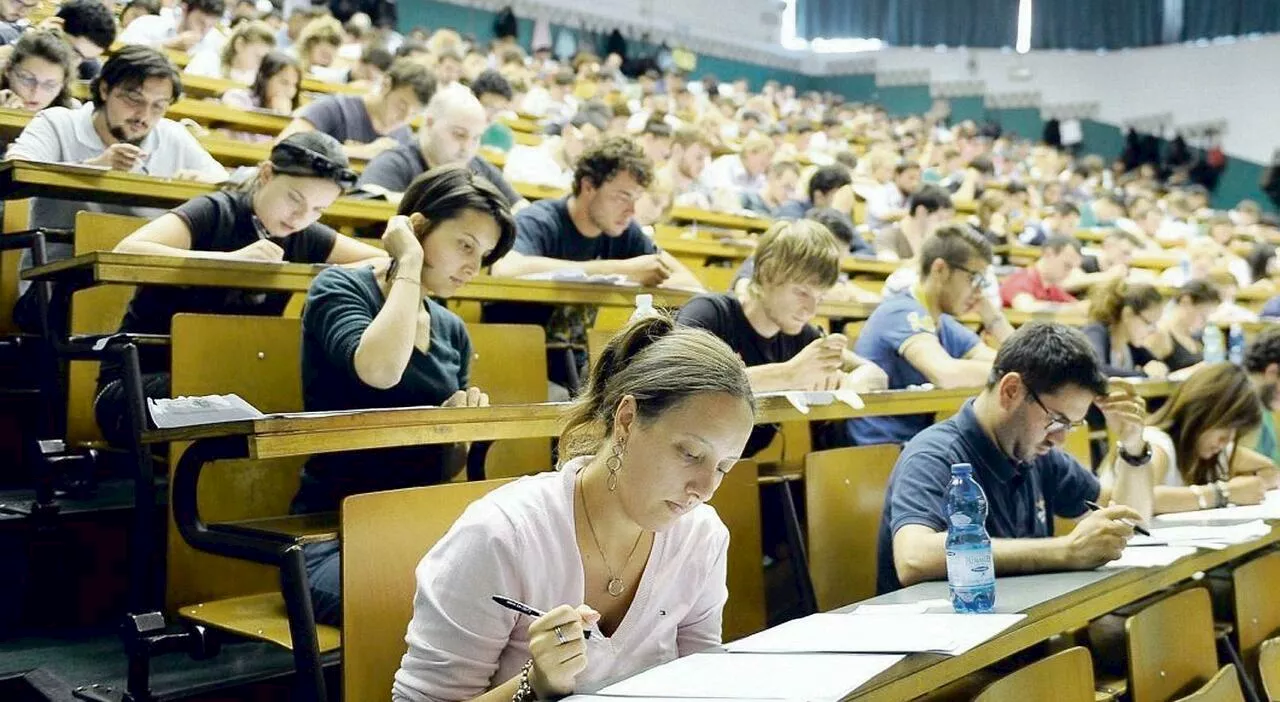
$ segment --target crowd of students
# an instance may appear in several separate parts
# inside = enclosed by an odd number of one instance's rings
[[[321,7],[260,14],[253,3],[70,0],[49,19],[29,25],[25,0],[0,0],[0,105],[35,113],[5,157],[225,184],[168,212],[38,197],[32,203],[33,226],[72,228],[80,210],[126,212],[151,220],[115,247],[122,253],[335,264],[314,279],[301,317],[304,409],[326,411],[427,405],[485,407],[489,396],[470,382],[471,345],[464,321],[442,303],[486,268],[497,278],[577,271],[698,293],[674,315],[633,320],[589,366],[585,349],[597,312],[586,306],[489,305],[484,319],[542,325],[548,333],[549,399],[573,402],[559,447],[559,470],[506,485],[476,503],[422,561],[396,699],[529,699],[561,695],[719,642],[728,532],[706,503],[733,464],[766,448],[777,430],[753,424],[753,394],[778,390],[857,391],[982,387],[980,394],[944,423],[925,415],[862,418],[819,428],[820,445],[906,444],[887,489],[878,558],[881,590],[944,576],[945,488],[951,463],[971,462],[988,498],[997,573],[1095,567],[1117,557],[1136,521],[1159,513],[1256,502],[1276,483],[1276,387],[1280,379],[1280,330],[1259,334],[1240,367],[1204,362],[1200,335],[1208,324],[1243,319],[1236,291],[1274,289],[1276,225],[1253,202],[1214,212],[1204,192],[1143,168],[1129,172],[950,119],[944,101],[924,116],[891,119],[884,110],[769,82],[753,93],[745,82],[691,81],[679,70],[624,76],[614,56],[557,61],[540,45],[530,55],[508,37],[485,48],[449,29],[395,34],[356,16],[343,25]],[[450,481],[464,464],[466,445],[316,455],[307,463],[293,508],[298,513],[333,511],[351,494]],[[251,176],[234,184],[188,127],[164,115],[184,93],[171,51],[187,54],[185,73],[229,80],[223,103],[292,117]],[[653,232],[675,203],[771,218],[731,289],[707,291],[695,271],[662,249]],[[143,288],[129,305],[119,331],[164,334],[177,312],[280,315],[288,299],[278,294]],[[375,247],[318,223],[337,197],[358,191],[388,198],[398,208]],[[318,620],[340,620],[339,548],[330,542],[307,545],[307,564]],[[1068,432],[1095,409],[1115,439],[1095,471],[1061,450]],[[94,409],[107,439],[127,444],[121,369],[106,365]],[[849,300],[877,305],[855,336],[816,325],[821,303]],[[1119,377],[1186,379],[1154,415]],[[840,261],[854,254],[897,265],[883,286],[843,277]],[[548,610],[532,622],[476,601],[476,594],[509,593]],[[148,351],[141,363],[148,397],[169,395],[168,359]],[[517,110],[538,120],[546,133],[537,145],[514,145],[505,122]],[[1003,309],[1087,317],[1082,331],[1056,322],[1011,326]],[[360,92],[303,96],[304,79],[361,85]],[[512,182],[562,186],[568,194],[529,203]],[[1035,247],[1035,262],[1020,271],[1003,265],[1012,247]],[[1160,276],[1133,265],[1135,255],[1167,257],[1170,270]],[[1070,534],[1054,535],[1052,515],[1083,519]],[[69,97],[73,80],[91,77],[88,103]],[[1099,247],[1081,246],[1080,226],[1103,228]],[[503,169],[492,164],[481,144],[506,151]],[[1086,502],[1117,504],[1086,515]]]

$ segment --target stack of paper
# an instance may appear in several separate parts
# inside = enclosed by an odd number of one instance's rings
[[[778,391],[755,394],[759,398],[772,397],[777,396],[785,398],[796,410],[803,414],[808,414],[811,406],[824,406],[829,405],[837,401],[842,402],[854,409],[862,409],[865,405],[858,393],[851,390],[838,390],[834,391]]]
[[[1102,566],[1107,569],[1131,567],[1166,567],[1181,558],[1195,553],[1196,548],[1192,546],[1162,546],[1150,545],[1138,547],[1131,546],[1124,549],[1121,557]]]
[[[1235,524],[1206,525],[1194,526],[1168,526],[1150,529],[1151,536],[1136,535],[1129,542],[1129,547],[1176,546],[1186,546],[1216,549],[1221,549],[1233,544],[1243,543],[1269,534],[1272,527],[1261,519]]]
[[[1257,505],[1239,506],[1216,509],[1169,514],[1157,515],[1154,521],[1158,523],[1191,523],[1234,522],[1259,519],[1280,520],[1280,490],[1273,490],[1266,493],[1263,502]]]
[[[794,620],[727,645],[730,651],[742,653],[899,653],[932,652],[957,656],[990,639],[1024,618],[1025,614],[867,614],[859,615],[823,613]]]
[[[525,280],[533,280],[584,283],[635,287],[639,286],[625,276],[620,274],[589,274],[581,268],[565,268],[547,272],[524,275],[518,278]]]
[[[152,420],[157,427],[163,429],[262,418],[263,414],[237,394],[191,397],[186,396],[169,399],[148,399],[147,402]]]
[[[602,689],[598,694],[605,697],[574,696],[568,699],[580,702],[625,697],[634,702],[634,698],[734,699],[832,701],[840,699],[903,658],[896,655],[831,655],[815,654],[769,655],[719,653],[701,653],[674,660]]]

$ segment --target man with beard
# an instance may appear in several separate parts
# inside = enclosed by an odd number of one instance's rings
[[[494,276],[516,277],[576,268],[590,275],[618,275],[644,286],[664,285],[702,292],[702,287],[692,272],[667,253],[661,252],[633,220],[636,203],[652,181],[653,167],[638,145],[626,137],[614,137],[583,153],[575,166],[572,194],[564,198],[537,201],[516,215],[517,237],[512,251],[492,266]],[[528,305],[519,305],[520,311],[507,304],[486,309],[485,322],[540,323],[547,327],[548,342],[568,345],[575,350],[573,367],[566,367],[562,351],[548,358],[552,383],[573,389],[577,372],[586,362],[586,332],[594,322],[595,308],[562,307],[549,314],[545,307],[540,319]],[[559,397],[559,391],[552,387],[552,397]]]
[[[887,592],[919,582],[946,578],[947,494],[952,464],[968,463],[986,496],[990,511],[986,521],[997,577],[1037,572],[1095,568],[1119,557],[1133,531],[1133,524],[1151,516],[1154,501],[1150,446],[1143,439],[1144,404],[1131,388],[1118,382],[1108,393],[1108,382],[1087,339],[1079,331],[1060,324],[1035,323],[1023,326],[1000,348],[984,390],[954,416],[923,431],[905,446],[889,479],[878,540],[878,591]],[[1105,460],[1101,474],[1111,476],[1106,485],[1061,448],[1073,426],[1084,426],[1086,413],[1098,406],[1116,443]],[[1053,515],[1073,519],[1084,516],[1068,535],[1054,535]],[[1088,502],[1109,506],[1090,512]]]
[[[178,71],[160,51],[143,46],[128,46],[113,54],[90,85],[91,100],[77,109],[50,107],[36,114],[7,151],[6,158],[51,163],[75,164],[166,178],[222,182],[228,173],[184,126],[163,116],[170,105],[179,98],[183,89]],[[78,211],[106,212],[155,219],[163,210],[36,197],[31,204],[31,227],[73,229]],[[71,256],[71,244],[48,244],[49,260],[57,260]],[[23,269],[30,266],[30,252],[24,252]]]
[[[981,314],[984,327],[997,338],[1004,338],[1008,325],[998,307],[984,302],[982,290],[993,255],[990,243],[973,229],[963,225],[943,225],[925,239],[920,253],[918,281],[910,287],[884,299],[867,321],[856,343],[855,352],[882,367],[889,376],[889,389],[904,389],[929,383],[940,388],[977,387],[987,379],[996,352],[955,318],[976,309]],[[859,418],[849,421],[851,435],[858,445],[906,442],[933,422],[933,414]]]
[[[1249,345],[1245,353],[1243,364],[1257,390],[1263,405],[1263,421],[1251,448],[1268,457],[1280,467],[1280,449],[1273,414],[1280,406],[1280,393],[1277,393],[1277,383],[1280,383],[1280,329],[1272,328],[1259,333]],[[1245,444],[1250,443],[1246,437]]]
[[[453,85],[437,90],[428,102],[416,144],[400,145],[382,152],[372,159],[363,171],[357,187],[384,194],[396,203],[416,177],[434,167],[464,163],[474,174],[484,177],[496,186],[516,211],[528,204],[503,177],[501,171],[478,155],[480,140],[488,124],[485,109],[477,97],[468,89],[460,85]]]

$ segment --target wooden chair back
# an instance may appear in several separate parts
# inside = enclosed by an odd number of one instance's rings
[[[412,614],[416,586],[415,569],[423,557],[446,533],[469,505],[509,480],[472,481],[351,496],[342,505],[343,677],[343,700],[386,700],[406,648],[404,636]]]
[[[1280,552],[1272,551],[1235,567],[1232,573],[1235,620],[1234,624],[1240,652],[1246,667],[1250,671],[1257,670],[1259,650],[1264,641],[1280,634],[1280,603],[1276,596],[1276,588],[1280,580]]]
[[[1280,700],[1280,638],[1273,638],[1263,643],[1259,648],[1259,670],[1263,691],[1268,700]]]
[[[762,558],[763,551],[758,468],[754,461],[745,460],[737,463],[724,479],[709,504],[714,507],[730,533],[727,573],[729,598],[724,609],[722,632],[723,640],[728,642],[765,629],[767,619]]]
[[[470,384],[488,393],[492,405],[546,402],[548,374],[545,350],[545,329],[536,325],[472,324],[467,326],[473,349]],[[485,477],[490,479],[526,475],[551,469],[551,438],[515,439],[493,442],[485,459]]]
[[[172,320],[172,391],[174,396],[236,393],[264,413],[302,411],[301,363],[301,321],[287,318],[178,314]],[[201,475],[200,514],[208,523],[286,516],[298,487],[300,471],[306,457],[282,459],[227,461]],[[194,549],[176,535],[171,520],[167,562],[167,599],[171,607],[279,589],[279,571],[269,566],[208,554]],[[170,447],[170,466],[175,466],[186,444]]]
[[[1213,678],[1218,669],[1211,603],[1208,590],[1202,587],[1191,587],[1152,603],[1125,621],[1126,643],[1129,665],[1128,686],[1131,702],[1166,702],[1191,693]]]
[[[833,449],[809,453],[805,465],[805,486],[808,527],[808,556],[810,572],[820,612],[875,596],[878,534],[888,479],[901,450],[899,446],[890,444]]]
[[[116,285],[102,285],[74,293],[72,297],[69,328],[72,335],[89,334],[108,334],[118,330],[126,309],[136,290],[136,286]],[[100,364],[95,361],[74,361],[69,364],[68,374],[67,439],[76,442],[98,441],[102,439],[93,410]],[[76,215],[74,255],[98,251],[112,251],[117,244],[148,220],[136,217],[82,211]]]
[[[1076,646],[1062,651],[1019,669],[989,685],[975,698],[973,702],[1022,702],[1028,700],[1040,702],[1092,702],[1095,698],[1092,659],[1087,648]]]
[[[0,333],[13,333],[18,330],[12,318],[12,313],[19,295],[21,250],[0,251]],[[19,232],[29,229],[30,215],[30,199],[8,200],[4,205],[2,230],[4,233]]]

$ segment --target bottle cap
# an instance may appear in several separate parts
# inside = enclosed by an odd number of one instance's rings
[[[635,304],[637,308],[652,308],[653,304],[653,298],[652,294],[637,294],[635,298]]]
[[[956,463],[951,466],[951,474],[972,472],[972,465],[969,463]]]

